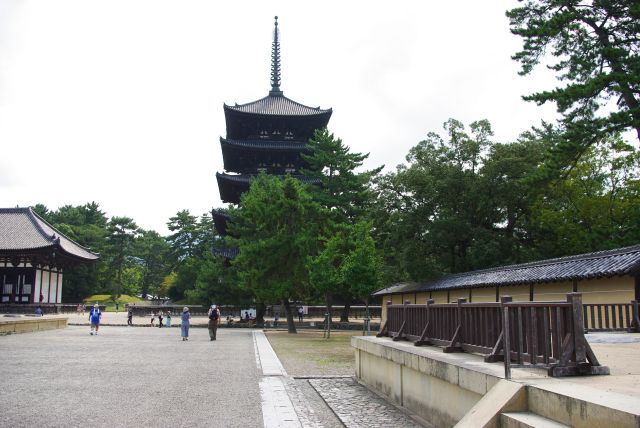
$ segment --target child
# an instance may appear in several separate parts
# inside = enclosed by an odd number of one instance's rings
[[[99,334],[98,333],[99,325],[102,314],[99,308],[99,307],[98,303],[96,303],[89,313],[89,318],[91,325],[91,329],[90,334],[94,336],[94,328],[95,330],[95,335]]]

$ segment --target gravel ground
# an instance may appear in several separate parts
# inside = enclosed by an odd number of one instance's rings
[[[65,329],[0,337],[0,377],[2,384],[0,391],[0,425],[10,427],[61,427],[76,426],[109,427],[190,426],[261,427],[262,421],[258,383],[261,375],[256,368],[251,330],[219,330],[217,342],[209,342],[207,329],[192,329],[189,342],[180,341],[179,329],[158,329],[115,327],[103,327],[98,336],[90,336],[88,327],[71,327]]]

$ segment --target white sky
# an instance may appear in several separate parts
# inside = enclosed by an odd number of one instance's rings
[[[517,76],[518,64],[509,58],[520,48],[520,39],[510,34],[504,11],[517,5],[516,1],[389,2],[360,0],[312,2],[297,1],[59,0],[0,0],[0,207],[43,203],[51,209],[97,201],[108,216],[131,216],[141,227],[165,234],[168,218],[183,208],[199,215],[221,205],[215,175],[223,166],[218,137],[226,135],[222,104],[246,103],[266,96],[269,90],[270,53],[274,14],[279,16],[282,59],[282,89],[287,97],[312,107],[333,108],[329,129],[355,152],[370,152],[368,168],[385,164],[390,170],[403,161],[408,151],[431,131],[442,132],[442,124],[451,116],[467,124],[486,117],[493,125],[496,142],[513,141],[524,130],[556,116],[553,105],[541,107],[522,101],[520,96],[557,84],[551,74],[542,70],[530,77]]]

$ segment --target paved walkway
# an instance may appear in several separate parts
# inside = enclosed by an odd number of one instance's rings
[[[263,426],[258,383],[262,374],[257,370],[251,330],[218,331],[218,341],[210,342],[207,329],[192,329],[190,341],[182,342],[178,329],[158,329],[115,327],[103,327],[98,336],[90,336],[88,327],[71,327],[64,329],[0,337],[0,377],[2,384],[0,391],[0,425],[8,427],[68,427],[72,426],[113,427],[187,426],[258,427]]]
[[[326,428],[376,426],[413,427],[417,425],[404,414],[350,378],[318,379],[311,378],[297,379],[288,375],[262,331],[246,329],[221,329],[215,342],[209,341],[207,330],[202,328],[191,329],[189,342],[180,341],[179,329],[158,329],[102,326],[98,336],[90,336],[88,326],[71,326],[65,329],[4,336],[0,337],[0,377],[0,404],[1,426],[22,427],[61,427],[74,426],[111,427],[191,426],[313,428]],[[375,403],[376,413],[371,412],[363,403]],[[379,420],[376,415],[385,415],[385,420]]]

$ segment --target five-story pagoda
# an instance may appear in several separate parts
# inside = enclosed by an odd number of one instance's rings
[[[271,89],[266,97],[250,103],[239,105],[224,105],[226,124],[226,138],[220,138],[225,172],[216,174],[222,202],[238,204],[242,193],[248,190],[251,178],[262,172],[269,174],[283,176],[288,174],[305,182],[309,181],[299,173],[304,164],[301,153],[305,151],[307,143],[316,129],[325,128],[333,110],[309,107],[285,97],[280,87],[280,44],[277,17],[275,17],[271,58]]]
[[[241,194],[249,190],[251,179],[261,173],[281,176],[290,175],[304,182],[313,183],[315,181],[300,175],[300,169],[306,166],[301,156],[307,149],[307,144],[316,129],[326,128],[333,110],[309,107],[285,97],[280,87],[281,76],[280,63],[280,45],[278,23],[276,15],[271,56],[271,89],[266,97],[246,104],[224,105],[226,124],[226,138],[220,138],[225,172],[216,174],[221,201],[239,205]],[[212,211],[216,231],[223,236],[227,233],[226,227],[229,218],[221,209]],[[214,248],[214,253],[227,258],[233,258],[237,253],[237,249],[227,248]]]

